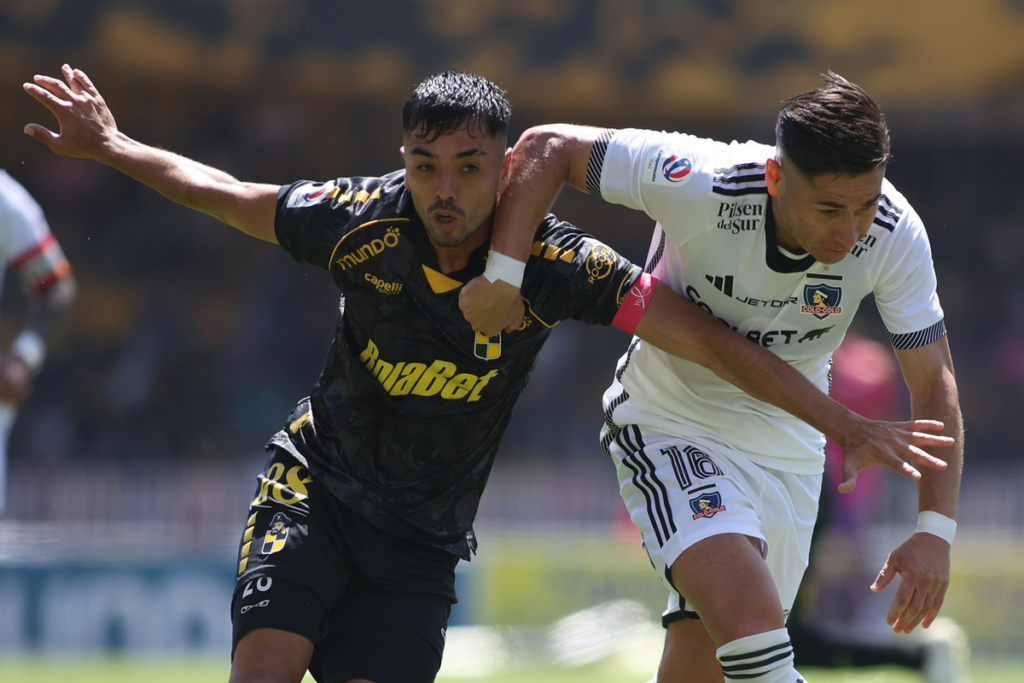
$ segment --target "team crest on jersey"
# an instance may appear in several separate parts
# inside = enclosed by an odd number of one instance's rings
[[[586,269],[589,276],[588,279],[589,283],[593,284],[598,280],[606,278],[613,272],[614,266],[617,260],[617,254],[608,246],[603,244],[599,244],[592,250],[587,259],[586,264]]]
[[[485,336],[483,333],[477,332],[475,338],[474,354],[478,358],[484,360],[494,360],[500,357],[501,353],[501,334],[490,337]]]
[[[337,189],[334,181],[329,181],[325,183],[307,183],[300,186],[293,190],[288,199],[287,204],[288,208],[295,208],[311,206],[322,203],[335,195]]]
[[[659,149],[650,153],[642,180],[646,184],[660,185],[666,182],[673,185],[684,185],[692,176],[692,161],[688,156],[675,150]]]
[[[801,308],[801,313],[809,313],[820,319],[824,319],[830,315],[842,313],[841,301],[842,297],[842,288],[820,284],[809,284],[804,286],[803,298],[805,303]]]
[[[692,519],[695,520],[712,517],[719,512],[725,511],[726,507],[722,502],[722,498],[720,492],[716,491],[705,491],[696,497],[689,500],[689,504],[693,512]]]
[[[288,537],[292,520],[283,513],[279,512],[273,516],[271,523],[271,527],[267,532],[264,539],[261,550],[262,554],[267,555],[278,552],[284,548],[286,541]]]

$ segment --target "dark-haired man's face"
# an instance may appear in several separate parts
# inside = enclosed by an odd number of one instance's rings
[[[810,254],[821,263],[832,264],[840,262],[860,239],[866,235],[876,215],[884,173],[884,166],[857,176],[825,174],[806,176],[790,164],[773,159],[767,163],[766,173],[777,230],[778,245],[795,254]]]
[[[406,182],[418,214],[425,226],[429,237],[436,247],[474,249],[485,242],[489,236],[497,194],[502,182],[505,168],[505,136],[488,137],[473,128],[472,135],[465,127],[431,141],[427,137],[411,134],[404,135],[402,152],[406,173]]]

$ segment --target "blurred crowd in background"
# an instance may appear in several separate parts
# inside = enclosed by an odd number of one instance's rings
[[[266,440],[315,382],[333,331],[339,296],[327,273],[296,264],[282,251],[172,204],[148,189],[92,162],[56,157],[20,132],[26,122],[52,123],[49,114],[20,90],[35,72],[56,75],[65,61],[90,73],[126,134],[220,167],[247,181],[276,182],[384,173],[399,167],[400,106],[419,79],[446,68],[477,71],[506,87],[514,106],[512,140],[529,125],[550,121],[672,129],[714,138],[771,140],[779,100],[817,85],[819,73],[831,68],[870,90],[889,114],[896,156],[888,174],[928,225],[967,424],[967,465],[970,475],[1019,468],[1017,423],[1024,398],[1024,196],[1015,185],[1024,149],[1024,13],[1021,0],[950,3],[948,17],[932,2],[743,3],[726,0],[483,1],[172,0],[124,1],[0,0],[0,163],[39,200],[77,275],[81,293],[71,329],[50,359],[18,421],[11,444],[10,517],[44,520],[61,514],[144,515],[144,501],[157,505],[138,482],[178,477],[177,491],[231,481],[248,494]],[[500,467],[547,467],[548,477],[593,466],[602,504],[612,510],[615,480],[597,445],[601,396],[628,338],[620,332],[567,322],[553,335],[499,455]],[[638,262],[645,258],[652,221],[567,190],[556,210]],[[83,509],[59,502],[100,486],[107,507]],[[0,337],[7,344],[17,314],[16,287],[9,287]],[[880,324],[867,314],[860,332],[884,340]],[[130,496],[140,501],[127,511],[116,502]],[[245,508],[232,499],[232,525]],[[1020,504],[1009,516],[1024,520]]]

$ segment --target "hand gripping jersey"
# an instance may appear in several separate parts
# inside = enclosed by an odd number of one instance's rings
[[[465,270],[445,275],[439,271],[435,253],[404,184],[404,171],[377,178],[340,178],[326,183],[300,181],[280,190],[275,230],[279,242],[296,260],[328,269],[342,294],[336,334],[320,377],[307,403],[301,404],[285,427],[270,440],[307,464],[311,474],[357,513],[384,530],[433,544],[467,559],[475,545],[472,524],[501,436],[553,325],[566,318],[608,326],[641,269],[574,227],[548,216],[538,228],[522,291],[528,307],[524,324],[515,332],[490,338],[475,334],[457,306],[460,285],[483,272],[488,245],[473,253]]]
[[[927,344],[945,335],[928,240],[922,222],[903,196],[886,179],[876,217],[869,231],[839,264],[823,265],[810,256],[789,255],[776,245],[775,223],[765,178],[765,161],[775,155],[775,147],[749,142],[728,144],[686,135],[634,130],[604,132],[595,145],[588,169],[588,190],[611,202],[642,210],[657,221],[647,268],[663,283],[682,294],[743,335],[793,365],[823,391],[828,391],[831,354],[840,344],[863,297],[872,293],[894,348],[905,349]],[[622,423],[649,425],[662,432],[714,440],[769,468],[812,475],[822,469],[824,438],[817,430],[783,411],[751,397],[703,367],[674,357],[635,339],[617,367],[616,380],[604,396],[608,425],[602,437],[605,446]]]

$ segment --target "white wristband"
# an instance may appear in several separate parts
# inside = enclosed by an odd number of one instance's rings
[[[919,512],[918,522],[915,533],[928,533],[941,538],[951,545],[955,536],[957,525],[956,521],[946,516],[936,512],[927,510]]]
[[[37,371],[42,364],[46,354],[46,345],[44,340],[40,334],[32,330],[25,330],[20,333],[13,343],[10,352],[22,359],[25,364],[33,371]]]
[[[489,282],[493,283],[498,280],[502,280],[517,288],[521,288],[526,265],[526,263],[490,249],[488,254],[487,261],[483,275]]]

